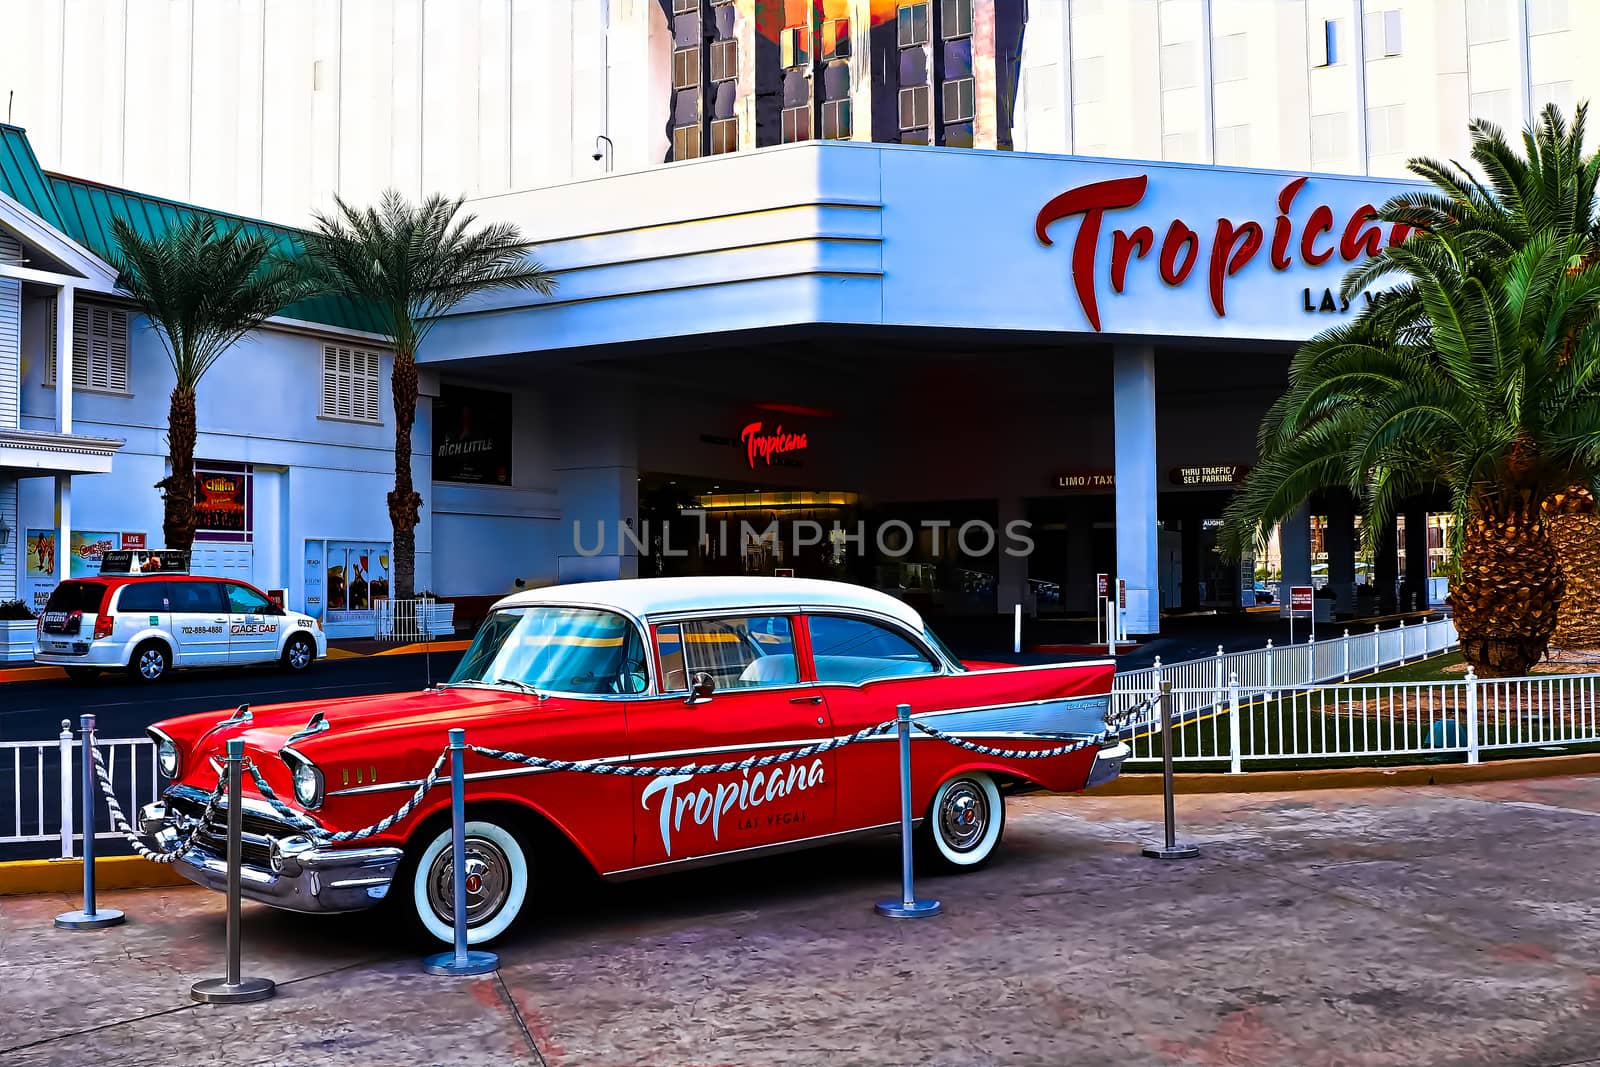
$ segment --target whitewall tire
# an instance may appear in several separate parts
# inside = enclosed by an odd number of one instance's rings
[[[953,777],[942,783],[936,792],[924,823],[926,850],[932,858],[948,868],[956,870],[976,869],[988,861],[996,850],[1003,835],[1005,816],[1003,798],[993,777],[981,772],[966,772]]]
[[[468,942],[473,945],[484,944],[503,934],[515,922],[528,896],[530,885],[530,858],[521,837],[500,823],[483,820],[470,820],[465,823],[467,864]],[[414,912],[422,929],[445,944],[453,943],[453,888],[451,831],[448,825],[425,844],[411,872],[410,887]]]

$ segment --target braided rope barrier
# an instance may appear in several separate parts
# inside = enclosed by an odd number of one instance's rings
[[[449,777],[441,773],[450,750],[445,748],[410,798],[391,814],[371,825],[357,830],[329,832],[285,804],[270,787],[252,761],[246,760],[244,767],[255,783],[263,799],[292,826],[319,843],[336,844],[358,841],[386,831],[409,815],[423,800],[428,792]]]
[[[558,760],[468,744],[467,749],[490,759],[520,763],[542,770],[625,776],[658,777],[722,773],[760,768],[807,758],[892,732],[895,728],[895,721],[891,720],[842,737],[829,738],[820,742],[783,752],[712,764],[687,764],[675,766],[633,765],[596,759],[580,760]]]
[[[208,798],[200,816],[182,840],[169,851],[151,849],[145,844],[141,835],[131,827],[113,790],[103,755],[94,744],[95,738],[92,733],[84,741],[89,745],[98,783],[106,802],[114,831],[122,835],[136,852],[147,861],[164,865],[171,864],[190,848],[194,841],[215,816],[218,802],[226,795],[226,780],[220,776],[217,786]],[[85,833],[92,833],[92,812],[85,817]]]
[[[923,722],[913,719],[910,726],[932,738],[975,753],[993,757],[1028,759],[1051,758],[1084,749],[1092,745],[1097,745],[1107,736],[1105,732],[1046,749],[1028,750],[1002,749],[984,745],[943,732]]]

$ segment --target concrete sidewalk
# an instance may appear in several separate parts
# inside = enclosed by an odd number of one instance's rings
[[[876,918],[869,905],[896,890],[897,847],[888,840],[619,886],[568,885],[500,950],[503,970],[475,980],[427,977],[379,916],[308,918],[246,905],[246,972],[279,980],[280,996],[262,1005],[218,1007],[189,1004],[189,982],[222,973],[222,898],[195,889],[106,893],[106,903],[130,913],[127,927],[82,935],[52,930],[50,917],[76,903],[68,896],[0,899],[0,1063],[31,1064],[666,1064],[1228,1064],[1295,1067],[1442,1064],[1577,1064],[1600,1051],[1600,853],[1584,847],[1600,819],[1600,779],[1582,777],[1455,787],[1182,797],[1183,835],[1203,844],[1201,859],[1167,866],[1137,853],[1158,836],[1159,798],[1026,798],[1012,803],[1007,847],[987,871],[918,883],[946,903],[943,917],[907,923]]]

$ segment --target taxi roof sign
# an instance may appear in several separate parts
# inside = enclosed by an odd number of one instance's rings
[[[140,550],[116,549],[102,553],[100,573],[104,575],[184,574],[189,573],[189,554],[181,550],[165,549]]]

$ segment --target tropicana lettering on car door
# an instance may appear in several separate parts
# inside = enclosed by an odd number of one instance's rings
[[[681,830],[686,810],[696,826],[710,824],[713,840],[720,840],[720,819],[736,806],[742,810],[750,809],[822,783],[824,776],[823,760],[815,759],[808,765],[797,762],[774,766],[768,770],[742,770],[740,780],[719,782],[712,790],[705,787],[678,792],[677,787],[691,781],[695,775],[676,775],[656,777],[642,790],[641,805],[648,812],[653,796],[661,793],[660,832],[666,856],[672,856],[672,833]]]
[[[1074,216],[1082,217],[1072,248],[1071,277],[1079,302],[1093,330],[1100,331],[1098,272],[1101,227],[1107,212],[1128,210],[1142,202],[1149,183],[1146,174],[1079,185],[1049,200],[1035,216],[1035,237],[1046,246],[1054,244],[1047,231],[1054,222]],[[1316,205],[1306,218],[1298,240],[1298,259],[1309,267],[1321,266],[1337,252],[1345,262],[1376,255],[1384,245],[1383,225],[1375,219],[1375,206],[1367,202],[1350,213],[1336,239],[1332,236],[1337,218],[1329,205]],[[1239,272],[1261,249],[1266,240],[1266,227],[1254,220],[1239,222],[1223,217],[1216,220],[1207,257],[1210,303],[1218,316],[1226,316],[1225,280]],[[1168,286],[1180,286],[1186,281],[1200,257],[1203,239],[1199,231],[1174,218],[1167,226],[1158,255],[1159,275]],[[1272,225],[1269,258],[1273,271],[1285,271],[1295,262],[1290,251],[1296,225],[1290,215],[1294,200],[1309,178],[1299,176],[1284,186],[1277,196],[1278,213]],[[1116,228],[1111,234],[1110,283],[1114,292],[1123,292],[1131,259],[1142,259],[1155,248],[1155,231],[1143,224],[1129,232]],[[1390,228],[1387,244],[1399,244],[1409,234],[1411,228],[1397,223]]]

